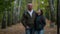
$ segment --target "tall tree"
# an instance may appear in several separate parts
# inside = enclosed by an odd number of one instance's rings
[[[60,0],[58,0],[57,7],[57,15],[58,21],[57,21],[60,28]]]
[[[51,15],[51,19],[50,26],[53,27],[54,25],[53,21],[54,23],[54,0],[49,0],[50,8],[51,12],[50,10]]]
[[[1,27],[2,29],[6,28],[6,23],[7,23],[6,19],[7,21],[7,17],[6,14],[7,16],[7,11],[5,9],[2,21],[2,26]]]

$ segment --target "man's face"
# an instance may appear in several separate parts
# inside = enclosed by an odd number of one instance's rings
[[[28,7],[28,10],[31,10],[32,8],[32,4],[30,2],[27,7]]]

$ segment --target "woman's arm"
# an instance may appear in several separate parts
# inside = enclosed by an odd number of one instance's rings
[[[42,18],[42,22],[44,27],[46,24],[46,19],[43,15]]]

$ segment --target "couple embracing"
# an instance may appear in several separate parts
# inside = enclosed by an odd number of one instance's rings
[[[44,26],[46,25],[45,18],[43,15],[43,11],[40,9],[38,9],[37,14],[32,8],[32,3],[28,3],[27,5],[27,9],[28,10],[24,11],[22,18],[22,20],[21,21],[25,28],[26,34],[44,34]]]

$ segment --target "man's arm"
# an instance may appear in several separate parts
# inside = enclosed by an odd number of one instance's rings
[[[26,23],[26,18],[24,17],[26,17],[24,13],[23,14],[21,21],[25,28],[27,26]]]

